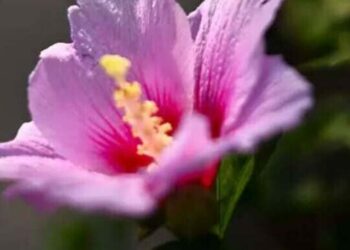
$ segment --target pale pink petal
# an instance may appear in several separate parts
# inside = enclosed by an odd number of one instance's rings
[[[231,141],[233,148],[240,151],[251,151],[256,146],[258,142],[271,136],[271,135],[291,129],[299,123],[303,117],[305,112],[312,106],[312,90],[310,85],[294,70],[285,64],[281,58],[277,57],[269,57],[264,62],[263,73],[259,81],[259,85],[249,94],[247,101],[241,110],[238,116],[232,115],[227,119],[224,128],[225,138]]]
[[[219,136],[222,130],[223,121],[227,115],[228,109],[240,109],[250,92],[252,88],[258,84],[257,80],[260,76],[261,69],[264,58],[264,34],[274,17],[282,0],[206,0],[189,18],[191,24],[193,37],[195,37],[196,49],[195,78],[196,78],[195,99],[195,106],[196,110],[206,115],[210,118],[212,126],[212,135]],[[229,106],[234,103],[234,107]]]
[[[42,135],[33,122],[23,124],[19,130],[17,135],[15,139],[9,142],[0,143],[0,158],[3,157],[16,156],[33,155],[52,158],[60,158],[60,156],[55,152],[51,146],[47,141]]]
[[[80,55],[91,63],[96,64],[102,55],[109,54],[118,54],[128,58],[132,61],[132,68],[129,79],[136,80],[142,84],[146,98],[155,101],[160,109],[159,114],[166,120],[176,126],[180,119],[184,109],[191,106],[193,87],[193,42],[191,38],[190,30],[186,15],[174,0],[108,0],[104,1],[86,0],[78,0],[78,6],[70,7],[69,12],[73,41]]]
[[[79,168],[64,160],[43,158],[34,156],[30,157],[12,157],[0,158],[0,178],[16,182],[10,188],[7,193],[8,196],[21,196],[41,207],[60,206],[67,206],[91,212],[95,211],[108,212],[118,215],[123,215],[135,217],[145,216],[150,213],[155,209],[156,201],[148,190],[148,186],[142,175],[129,175],[109,176]]]
[[[29,95],[29,105],[33,120],[45,137],[59,154],[78,165],[98,171],[110,172],[121,171],[133,171],[139,167],[148,164],[149,160],[144,157],[135,157],[138,142],[131,134],[130,130],[122,120],[120,111],[117,110],[112,97],[115,86],[99,67],[93,68],[87,68],[76,54],[75,49],[69,44],[56,44],[42,53],[40,61],[30,78]]]

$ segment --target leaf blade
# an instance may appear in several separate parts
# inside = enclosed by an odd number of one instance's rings
[[[247,157],[231,156],[231,157],[224,159],[221,165],[217,180],[216,191],[217,199],[219,206],[219,222],[215,230],[216,234],[221,238],[223,238],[227,229],[229,225],[233,214],[238,202],[251,178],[253,173],[255,162],[254,157]]]

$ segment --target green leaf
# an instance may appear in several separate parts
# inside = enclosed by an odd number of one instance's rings
[[[232,216],[237,204],[251,177],[253,172],[254,166],[254,157],[249,157],[233,156],[227,158],[222,162],[218,176],[216,188],[217,192],[217,199],[219,207],[219,222],[215,230],[219,237],[223,238],[227,228],[229,226]]]

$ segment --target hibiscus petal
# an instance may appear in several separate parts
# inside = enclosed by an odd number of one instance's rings
[[[161,196],[167,193],[172,188],[183,181],[189,180],[193,177],[203,176],[212,167],[212,163],[220,159],[224,154],[228,152],[229,146],[225,143],[213,141],[211,138],[208,120],[203,116],[196,114],[192,114],[184,119],[180,126],[180,127],[174,138],[173,144],[166,149],[159,160],[157,165],[151,171],[150,176],[154,183],[157,183],[153,187],[156,194]]]
[[[15,139],[9,142],[4,143],[0,143],[0,157],[4,157],[15,156],[33,155],[52,158],[60,158],[47,141],[41,134],[41,133],[37,128],[33,122],[23,124],[19,130],[17,135]]]
[[[260,79],[259,84],[250,94],[248,100],[242,108],[238,117],[232,116],[225,122],[224,131],[231,142],[234,149],[242,151],[252,151],[258,142],[272,135],[292,128],[298,124],[302,118],[305,111],[311,107],[313,102],[311,96],[312,88],[297,72],[285,64],[281,58],[277,57],[270,57],[265,60],[263,74]]]
[[[131,170],[147,163],[141,158],[135,157],[138,141],[132,137],[130,130],[121,119],[121,115],[115,106],[112,96],[115,85],[99,68],[87,69],[76,55],[74,48],[68,44],[56,44],[42,53],[40,61],[30,79],[29,98],[31,114],[35,123],[57,152],[77,165],[100,171],[113,171],[122,169]]]
[[[196,47],[196,52],[195,75],[196,80],[195,97],[195,109],[211,118],[212,130],[213,136],[219,136],[222,128],[222,123],[227,114],[227,110],[233,100],[235,104],[234,108],[239,108],[245,101],[250,90],[255,86],[260,75],[260,70],[264,56],[263,52],[264,44],[263,40],[265,31],[270,24],[281,1],[282,0],[206,0],[198,9],[189,16],[189,20],[192,28],[192,35],[195,39]],[[238,78],[242,84],[239,85]]]
[[[141,83],[145,94],[146,98],[155,101],[160,109],[159,115],[176,127],[185,108],[191,106],[191,97],[193,90],[193,42],[191,38],[189,25],[185,14],[174,0],[108,0],[104,1],[86,0],[78,0],[78,6],[74,6],[69,9],[69,14],[74,44],[80,55],[94,64],[105,54],[119,54],[131,60],[132,68],[129,77]]]
[[[104,211],[119,215],[133,216],[137,217],[146,215],[150,213],[154,210],[157,201],[151,196],[144,178],[140,175],[122,175],[113,177],[89,171],[83,168],[79,168],[64,160],[39,157],[24,157],[8,157],[0,159],[0,178],[12,181],[17,181],[7,190],[7,195],[11,197],[21,196],[32,202],[35,205],[42,207],[68,206],[87,211]]]

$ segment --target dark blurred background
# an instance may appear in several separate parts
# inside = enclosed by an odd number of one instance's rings
[[[234,246],[227,249],[296,250],[345,250],[350,248],[350,126],[350,0],[287,0],[284,5],[275,23],[267,34],[268,52],[281,54],[306,77],[311,81],[315,89],[316,104],[314,110],[308,114],[306,122],[294,131],[276,138],[262,147],[258,154],[260,168],[258,168],[237,209],[227,239],[228,244]],[[53,43],[69,41],[69,29],[66,17],[66,8],[74,2],[66,0],[0,0],[0,129],[0,140],[5,141],[13,138],[22,122],[30,120],[27,109],[26,89],[28,76],[35,65],[40,51]],[[0,199],[0,249],[32,250],[45,249],[68,250],[68,248],[50,248],[47,238],[58,241],[61,239],[53,237],[51,231],[65,232],[59,225],[63,221],[66,226],[72,215],[61,214],[55,216],[43,214],[18,201],[8,201]],[[200,1],[183,0],[183,5],[187,11],[194,9]],[[80,227],[87,228],[92,225],[79,222]],[[106,223],[96,222],[100,228],[106,228]],[[147,242],[138,248],[147,249],[150,244]],[[71,233],[81,234],[73,228]],[[168,237],[160,233],[160,238]],[[80,240],[84,242],[83,233]]]
[[[70,4],[69,1],[59,0],[0,0],[0,64],[1,68],[0,79],[0,140],[3,141],[13,138],[20,124],[30,120],[27,109],[27,99],[26,95],[27,79],[37,60],[39,51],[58,41],[68,41],[68,26],[66,18],[66,7]],[[1,198],[0,205],[0,249],[15,250],[35,250],[42,249],[42,238],[46,223],[48,217],[37,212],[18,201],[14,202],[8,202]]]

